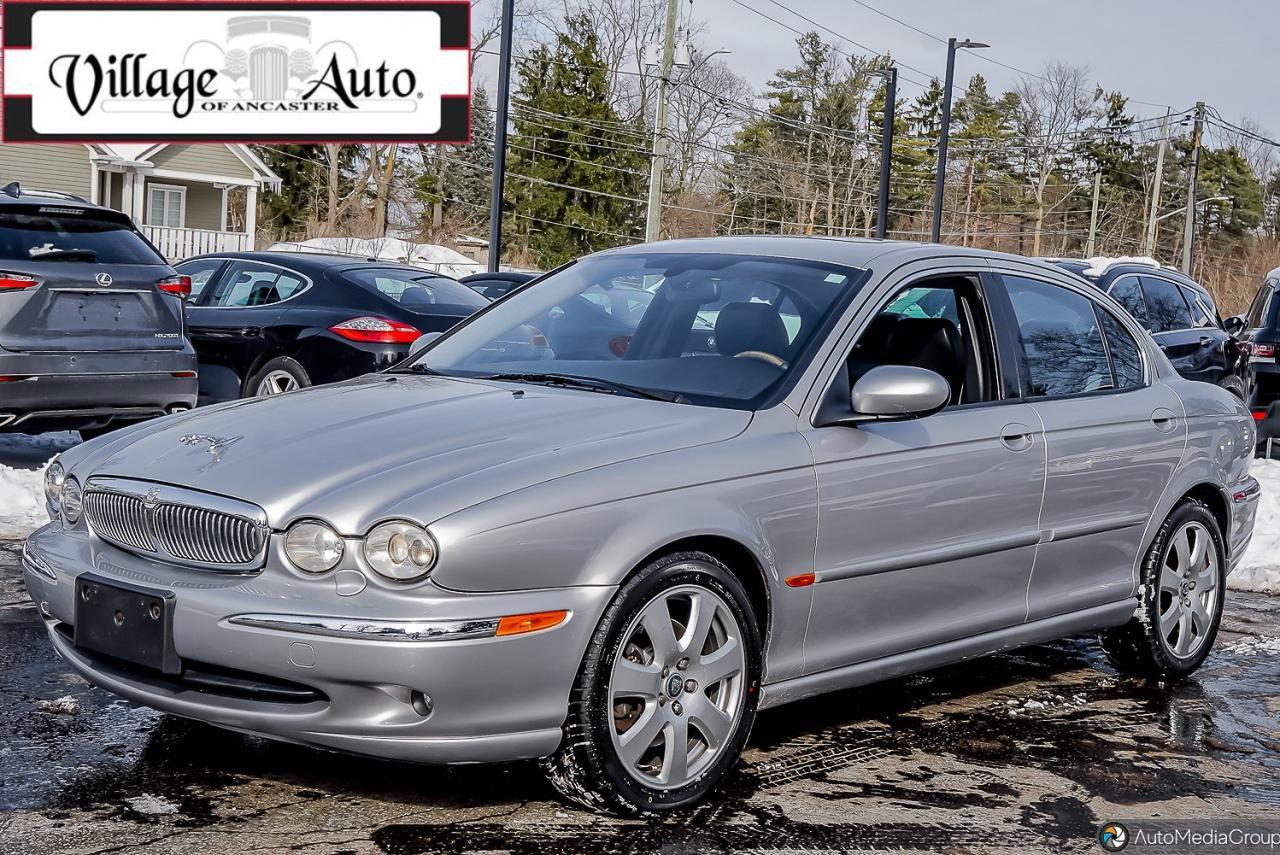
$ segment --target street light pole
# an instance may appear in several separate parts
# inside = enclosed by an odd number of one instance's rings
[[[896,67],[891,67],[876,72],[886,78],[886,91],[883,115],[882,146],[876,230],[876,237],[883,240],[887,234],[888,210],[892,161],[892,150],[895,127],[896,94],[898,71]]]
[[[1190,277],[1192,269],[1196,223],[1196,198],[1205,111],[1205,102],[1197,102],[1192,139],[1192,159],[1188,182],[1188,203],[1185,214],[1182,272]]]
[[[505,167],[510,86],[514,8],[514,0],[503,0],[501,26],[498,88],[496,110],[490,213],[490,225],[487,270],[495,273],[499,268],[502,249],[502,208],[504,193]]]
[[[976,49],[990,47],[986,44],[967,40],[959,42],[951,37],[948,41],[948,51],[942,109],[942,122],[938,150],[938,160],[935,186],[933,218],[931,236],[932,242],[940,242],[947,155],[949,140],[955,57],[957,49]]]

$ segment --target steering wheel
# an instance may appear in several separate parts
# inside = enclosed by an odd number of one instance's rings
[[[767,352],[755,350],[749,350],[735,354],[735,358],[748,358],[755,359],[785,370],[788,366],[786,361],[775,355]]]

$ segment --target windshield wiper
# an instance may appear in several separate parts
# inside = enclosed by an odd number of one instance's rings
[[[415,363],[411,365],[389,369],[386,373],[410,373],[434,376],[450,376],[434,369],[422,363]]]
[[[620,393],[643,398],[673,403],[688,403],[688,399],[681,393],[642,388],[606,379],[554,373],[517,372],[487,375],[479,379],[502,381],[520,382],[616,394]]]
[[[96,251],[85,249],[56,249],[51,249],[36,251],[29,253],[30,260],[37,261],[75,260],[80,261],[94,261],[98,258]]]

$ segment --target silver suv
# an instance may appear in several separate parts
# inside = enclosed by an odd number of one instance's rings
[[[77,428],[88,436],[123,423],[192,408],[196,397],[196,356],[184,333],[182,299],[190,293],[190,278],[177,274],[123,214],[67,194],[23,189],[15,182],[0,189],[0,429],[33,432]]]
[[[1182,379],[1144,331],[1109,297],[1068,271],[1014,256],[936,246],[832,239],[738,237],[650,244],[591,255],[479,311],[388,373],[161,419],[70,449],[48,472],[49,523],[26,542],[24,577],[59,655],[94,683],[142,704],[241,731],[387,757],[449,763],[541,757],[557,790],[589,807],[627,814],[675,809],[703,798],[736,762],[758,709],[1064,635],[1097,631],[1120,669],[1174,679],[1193,672],[1211,651],[1230,572],[1249,542],[1260,490],[1249,469],[1255,429],[1243,402],[1221,387]]]

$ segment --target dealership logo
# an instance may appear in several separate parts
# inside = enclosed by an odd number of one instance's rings
[[[1129,843],[1129,833],[1125,826],[1115,822],[1104,825],[1099,832],[1098,842],[1104,850],[1111,852],[1118,852],[1124,849]]]
[[[5,141],[245,141],[270,140],[298,142],[386,140],[436,142],[465,140],[469,132],[469,4],[463,0],[364,3],[359,9],[303,0],[282,11],[279,2],[226,4],[179,0],[121,5],[105,0],[91,0],[69,7],[54,0],[9,0],[3,4]]]

